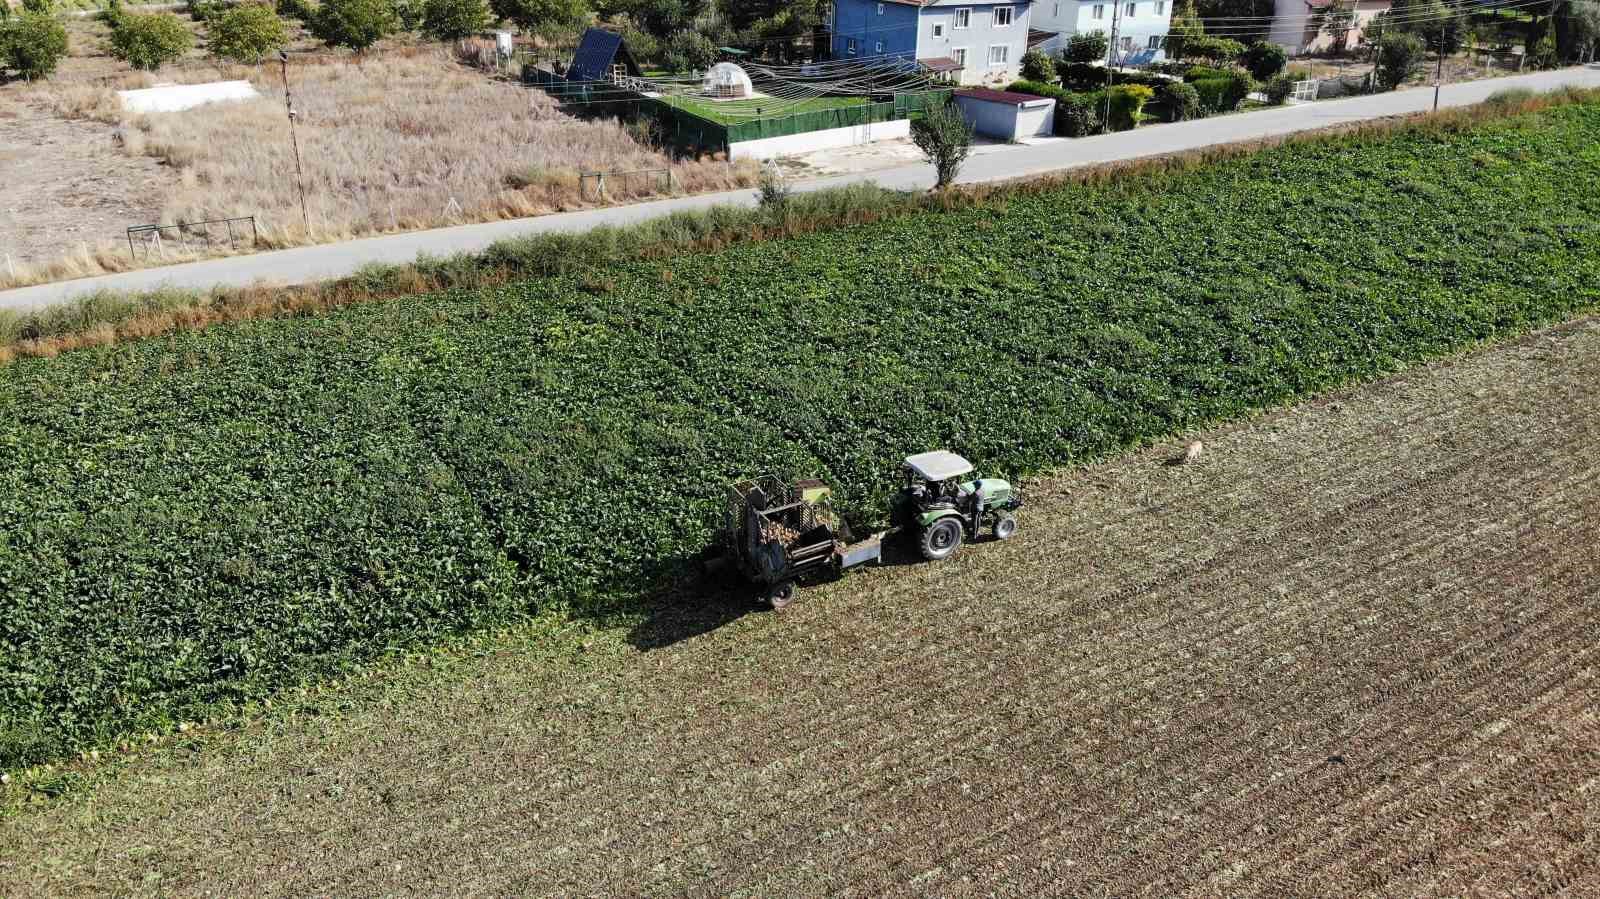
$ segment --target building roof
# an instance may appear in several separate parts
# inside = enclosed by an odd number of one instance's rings
[[[956,71],[963,68],[962,64],[949,57],[938,57],[917,60],[921,65],[931,71],[937,73]]]
[[[981,88],[966,88],[956,92],[956,97],[968,97],[988,102],[1003,103],[1013,105],[1031,104],[1041,102],[1053,102],[1046,98],[1035,95],[1008,91],[1003,91]]]

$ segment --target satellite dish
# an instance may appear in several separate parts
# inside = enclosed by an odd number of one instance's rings
[[[754,96],[754,89],[751,80],[743,68],[731,62],[722,62],[714,65],[705,73],[702,83],[702,92],[708,96],[720,98],[748,98]]]

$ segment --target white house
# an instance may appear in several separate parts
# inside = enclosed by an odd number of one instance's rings
[[[1275,0],[1275,15],[1269,41],[1283,47],[1291,54],[1336,51],[1353,48],[1359,44],[1366,28],[1376,16],[1391,9],[1391,0]],[[1336,48],[1333,36],[1320,29],[1322,18],[1337,4],[1354,12],[1351,29],[1345,37],[1345,46]]]
[[[1056,32],[1059,37],[1039,47],[1053,54],[1064,47],[1066,37],[1076,34],[1100,31],[1111,37],[1115,25],[1118,50],[1123,54],[1146,50],[1160,51],[1169,31],[1174,4],[1172,0],[1035,0],[1033,26],[1037,30]],[[1158,52],[1155,59],[1164,59],[1164,53]]]
[[[1001,2],[978,0],[835,0],[827,17],[832,57],[838,59],[900,58],[920,62],[934,71],[948,73],[961,85],[1006,84],[1019,75],[1022,56],[1028,49],[1032,0]]]

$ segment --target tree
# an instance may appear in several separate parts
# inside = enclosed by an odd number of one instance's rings
[[[1335,2],[1332,6],[1326,7],[1316,14],[1319,32],[1327,35],[1331,38],[1333,51],[1341,55],[1348,47],[1349,34],[1354,28],[1356,17],[1355,3]]]
[[[524,33],[535,33],[572,28],[588,20],[590,11],[587,0],[490,0],[491,9],[496,16],[514,23]]]
[[[1169,121],[1175,122],[1191,120],[1200,117],[1202,113],[1199,95],[1193,85],[1180,81],[1171,81],[1161,87],[1158,94],[1162,106],[1166,108]]]
[[[208,30],[207,48],[214,56],[246,64],[254,64],[286,45],[288,41],[287,27],[270,6],[260,3],[247,3],[229,9],[217,18]]]
[[[1270,24],[1276,13],[1274,0],[1196,0],[1196,8],[1199,18],[1216,23],[1214,27],[1245,42],[1252,42],[1266,39],[1271,29]]]
[[[1570,2],[1564,7],[1572,43],[1573,56],[1580,62],[1591,62],[1595,57],[1596,45],[1600,40],[1600,3],[1592,2]]]
[[[1294,76],[1286,72],[1281,72],[1272,76],[1264,86],[1263,90],[1270,104],[1276,106],[1284,104],[1293,92],[1296,80]]]
[[[454,41],[485,30],[492,22],[491,13],[484,0],[425,0],[423,16],[423,30],[430,36],[441,41]]]
[[[4,21],[0,21],[0,69],[7,68],[17,70],[25,79],[34,80],[49,77],[68,51],[68,36],[62,24],[49,14],[29,11],[13,18],[8,15]]]
[[[1084,33],[1074,33],[1068,40],[1067,46],[1063,52],[1063,56],[1068,62],[1078,64],[1088,64],[1103,61],[1107,58],[1109,47],[1109,38],[1105,32],[1097,30]]]
[[[164,64],[179,58],[193,46],[193,37],[188,28],[172,13],[124,14],[119,16],[110,38],[110,54],[139,70],[154,71]]]
[[[1266,81],[1283,70],[1287,63],[1287,56],[1284,50],[1278,45],[1257,41],[1244,51],[1241,60],[1245,67],[1257,81]]]
[[[53,0],[22,0],[22,8],[24,12],[33,13],[41,15],[48,15],[52,12]]]
[[[396,31],[400,24],[392,0],[323,0],[309,24],[312,33],[330,47],[344,46],[361,53]]]
[[[662,62],[669,70],[677,72],[697,71],[707,68],[716,61],[717,49],[710,39],[695,31],[685,30],[673,34],[666,42],[662,52]]]
[[[1191,50],[1196,44],[1205,40],[1205,29],[1196,12],[1193,0],[1184,0],[1184,5],[1174,12],[1164,46],[1169,57],[1176,60],[1188,59],[1192,54]]]
[[[958,106],[953,101],[926,109],[922,117],[913,120],[911,126],[912,141],[936,170],[936,189],[944,189],[952,183],[971,151],[973,131],[962,115]]]
[[[1025,79],[1042,83],[1052,83],[1056,78],[1055,67],[1047,55],[1038,50],[1030,50],[1023,55],[1021,62],[1021,75]]]
[[[1414,72],[1424,57],[1424,48],[1422,43],[1415,35],[1400,31],[1391,31],[1382,35],[1376,45],[1377,54],[1375,76],[1380,86],[1387,90],[1394,90]]]
[[[1109,121],[1111,130],[1121,131],[1136,128],[1142,116],[1143,107],[1154,95],[1154,90],[1146,85],[1132,84],[1120,84],[1112,87],[1108,93],[1110,116]]]
[[[1554,24],[1552,20],[1547,20],[1542,34],[1533,44],[1528,53],[1528,65],[1538,69],[1553,69],[1559,66],[1560,61]]]

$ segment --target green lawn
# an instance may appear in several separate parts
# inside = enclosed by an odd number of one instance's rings
[[[796,101],[770,97],[741,100],[717,101],[685,96],[662,96],[662,101],[722,124],[738,124],[761,118],[778,118],[822,110],[866,105],[867,101],[865,97],[819,97]]]
[[[1303,141],[1182,171],[1070,184],[719,252],[631,261],[593,272],[353,306],[321,316],[245,322],[11,364],[0,378],[0,769],[114,738],[120,731],[206,717],[213,704],[255,697],[390,650],[556,608],[610,619],[683,578],[710,537],[724,484],[768,470],[824,477],[839,488],[842,510],[865,528],[881,524],[897,458],[941,446],[969,456],[987,476],[1016,477],[1087,461],[1561,318],[1600,302],[1600,101],[1503,120]]]

